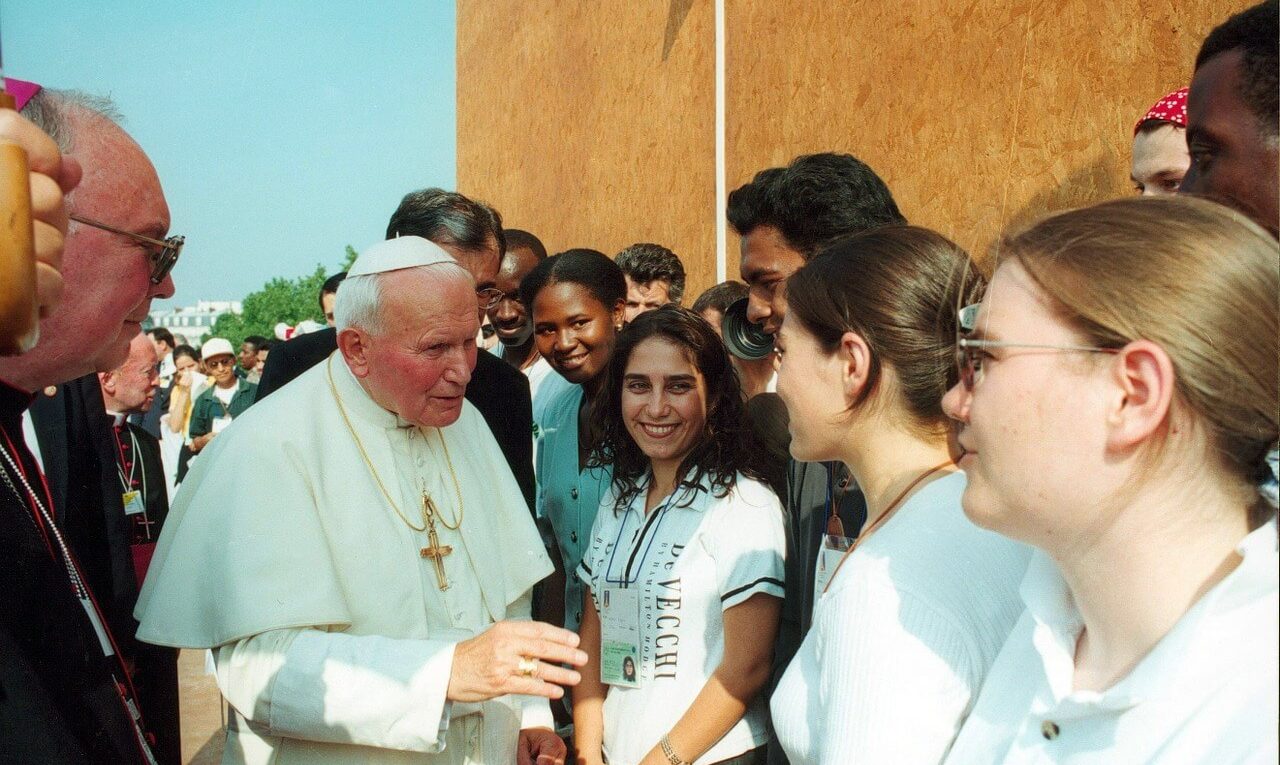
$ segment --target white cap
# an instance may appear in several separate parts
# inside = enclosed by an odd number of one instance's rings
[[[227,339],[215,337],[210,339],[203,344],[201,348],[201,355],[202,359],[207,359],[214,356],[223,355],[236,355],[231,344]]]
[[[347,271],[348,277],[394,271],[403,269],[447,263],[456,264],[456,260],[438,245],[424,238],[416,236],[405,236],[383,241],[366,248]]]

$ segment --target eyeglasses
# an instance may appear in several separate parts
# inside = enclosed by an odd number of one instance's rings
[[[77,215],[70,215],[71,219],[86,225],[130,238],[134,240],[151,246],[156,249],[149,251],[148,256],[151,266],[150,281],[154,284],[160,284],[174,267],[184,245],[185,236],[171,236],[164,240],[158,240],[111,226],[107,224]]]
[[[506,294],[493,286],[488,288],[476,290],[477,301],[480,309],[486,311],[490,310],[498,305],[506,296]]]
[[[215,369],[234,366],[235,360],[231,358],[218,358],[204,361],[206,366],[211,369]]]
[[[982,356],[985,350],[991,348],[1019,348],[1063,352],[1118,353],[1120,349],[1078,345],[1037,344],[958,338],[956,342],[956,362],[961,382],[967,391],[972,391],[976,383],[980,380],[982,372]]]

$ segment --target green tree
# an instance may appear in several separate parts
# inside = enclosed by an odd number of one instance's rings
[[[226,337],[237,349],[245,337],[255,334],[274,339],[276,324],[283,322],[291,326],[307,319],[323,322],[318,301],[320,290],[326,278],[326,267],[318,264],[312,275],[291,279],[280,277],[273,278],[260,289],[247,295],[242,302],[243,311],[239,314],[225,313],[218,317],[209,336]],[[358,254],[347,244],[342,269],[346,270]]]

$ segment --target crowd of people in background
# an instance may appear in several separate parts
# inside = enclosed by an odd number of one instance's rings
[[[687,300],[685,263],[667,246],[642,241],[611,255],[584,246],[550,254],[537,234],[507,226],[491,205],[436,187],[407,193],[376,243],[316,296],[324,322],[285,341],[209,337],[197,348],[163,328],[140,331],[151,299],[173,294],[169,272],[180,251],[155,171],[105,100],[41,89],[16,114],[0,112],[0,132],[29,151],[44,333],[33,350],[0,360],[0,550],[0,760],[20,762],[180,762],[176,648],[207,648],[230,710],[226,761],[645,764],[1276,762],[1280,686],[1276,458],[1280,427],[1280,129],[1277,1],[1268,0],[1228,19],[1202,43],[1189,85],[1161,97],[1133,126],[1131,176],[1137,195],[1049,215],[1003,234],[986,260],[907,218],[872,167],[845,152],[817,152],[762,171],[728,196],[726,219],[741,240],[740,275]]]

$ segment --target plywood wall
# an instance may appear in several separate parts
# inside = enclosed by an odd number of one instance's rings
[[[1208,30],[1246,4],[1224,0],[1142,0],[1120,3],[1091,0],[869,0],[853,3],[806,0],[726,0],[726,182],[732,190],[761,169],[813,151],[849,151],[866,161],[885,178],[909,220],[936,228],[980,254],[1003,227],[1049,211],[1130,193],[1128,155],[1132,123],[1157,97],[1188,82],[1195,53]],[[587,245],[613,252],[636,240],[660,241],[681,253],[691,274],[690,294],[712,284],[714,276],[714,161],[714,8],[712,0],[565,2],[542,0],[458,0],[458,175],[460,188],[494,202],[513,226],[533,229],[554,249]],[[729,272],[736,274],[737,242],[730,234]]]
[[[486,199],[500,209],[508,226],[530,230],[553,252],[571,247],[593,247],[612,255],[631,244],[647,240],[667,245],[683,258],[693,284],[710,284],[714,278],[714,9],[709,2],[635,2],[627,0],[577,2],[461,0],[458,5],[458,175],[460,191]]]

